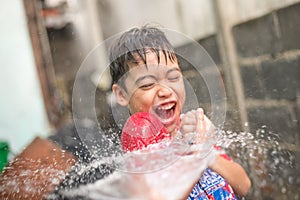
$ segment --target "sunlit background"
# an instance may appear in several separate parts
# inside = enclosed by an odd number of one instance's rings
[[[246,150],[239,146],[236,150],[241,152],[231,152],[232,156],[242,163],[251,178],[253,186],[248,199],[300,199],[300,180],[299,176],[300,140],[300,0],[294,0],[150,0],[22,0],[1,1],[0,14],[1,25],[0,38],[0,111],[0,153],[4,154],[4,147],[9,146],[8,161],[12,159],[37,136],[46,137],[55,134],[57,130],[72,122],[72,90],[77,71],[89,52],[106,39],[130,28],[150,23],[182,33],[201,44],[209,54],[219,69],[225,85],[227,98],[227,114],[224,126],[225,131],[236,134],[249,132],[258,137],[266,135],[266,149],[263,153],[248,146]],[[96,102],[97,114],[103,128],[116,128],[109,109],[110,79],[104,75],[99,83],[94,74],[106,67],[107,57],[102,56],[95,62],[94,69],[87,71],[83,81],[97,86]],[[210,97],[204,83],[200,81],[191,68],[185,67],[183,73],[197,93],[199,101],[209,116],[210,108]],[[277,148],[283,151],[277,159],[274,153],[272,141],[267,139],[271,135],[278,143]],[[250,148],[255,162],[247,162],[247,157],[242,154],[248,154]],[[176,48],[188,47],[190,43],[177,44]],[[76,108],[85,113],[84,108]]]

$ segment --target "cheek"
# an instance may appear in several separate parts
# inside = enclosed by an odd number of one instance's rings
[[[180,98],[183,104],[185,101],[186,95],[184,85],[182,88],[181,86],[180,94]]]
[[[133,94],[130,101],[130,108],[132,113],[130,114],[133,114],[137,112],[148,112],[153,104],[153,97],[152,93],[148,92],[137,92]]]
[[[176,93],[177,97],[182,105],[181,105],[182,107],[185,101],[186,96],[184,84],[178,84],[180,85],[176,85],[178,86],[173,89],[177,92]]]

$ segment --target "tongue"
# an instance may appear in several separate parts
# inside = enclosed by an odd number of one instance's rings
[[[158,116],[162,119],[167,119],[171,117],[172,115],[172,109],[167,109],[169,110],[157,110],[156,112]]]
[[[150,113],[145,112],[141,112],[133,115],[127,120],[123,128],[121,138],[121,142],[123,151],[132,151],[141,149],[146,147],[150,144],[156,143],[164,139],[170,139],[171,137],[164,126],[156,116]],[[169,112],[164,111],[161,116],[162,118],[166,118]]]

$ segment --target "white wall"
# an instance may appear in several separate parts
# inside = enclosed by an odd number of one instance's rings
[[[107,35],[113,35],[117,33],[122,32],[130,28],[143,25],[150,22],[154,22],[158,25],[160,25],[177,30],[180,29],[178,22],[178,15],[174,12],[176,9],[175,0],[150,0],[125,0],[127,1],[119,0],[103,0],[102,2],[98,0],[101,3],[98,5],[105,5],[100,10],[107,13],[102,19],[100,19],[105,26],[103,28]],[[108,10],[104,9],[110,9]]]
[[[150,0],[98,0],[101,9],[102,4],[102,11],[104,14],[101,19],[103,27],[102,28],[106,36],[115,34],[123,31],[135,26],[139,26],[148,22],[155,22],[167,28],[175,30],[185,34],[195,39],[203,38],[216,32],[215,21],[215,15],[213,7],[213,2],[215,1],[219,3],[220,10],[227,15],[221,15],[226,17],[227,23],[232,25],[264,15],[275,9],[281,8],[295,3],[300,1],[300,0]]]
[[[199,39],[215,33],[216,32],[215,21],[215,16],[213,10],[212,0],[178,0],[178,10],[181,14],[181,21],[180,19],[181,27],[181,32],[186,34],[191,37],[195,39]]]
[[[153,23],[172,30],[178,31],[191,37],[197,39],[213,33],[215,30],[214,16],[211,9],[212,9],[211,0],[135,0],[99,0],[100,9],[103,13],[101,21],[103,26],[102,28],[106,36],[122,32],[130,28],[143,25],[149,23]]]
[[[0,13],[0,22],[1,26],[0,37],[0,107],[0,140],[5,140],[9,142],[13,153],[17,153],[30,142],[37,135],[45,136],[50,132],[38,78],[32,50],[31,43],[26,20],[24,6],[21,0],[1,0]]]

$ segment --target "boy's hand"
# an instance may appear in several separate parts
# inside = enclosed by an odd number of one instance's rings
[[[211,122],[204,114],[204,112],[202,108],[198,108],[197,110],[193,110],[186,113],[181,116],[181,121],[180,130],[183,136],[184,137],[190,134],[196,133],[197,135],[196,136],[193,140],[194,143],[202,143],[206,140],[208,139],[208,132],[212,131],[213,126]]]

